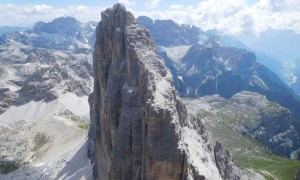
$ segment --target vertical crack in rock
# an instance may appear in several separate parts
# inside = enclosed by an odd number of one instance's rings
[[[131,179],[218,179],[222,178],[216,165],[215,158],[209,143],[207,134],[200,121],[195,118],[188,118],[186,107],[180,101],[173,85],[172,75],[166,67],[163,61],[156,51],[155,46],[148,30],[138,25],[132,14],[126,10],[122,4],[117,4],[101,13],[101,19],[96,31],[96,40],[94,56],[94,91],[91,95],[89,100],[91,108],[91,126],[89,134],[89,152],[94,168],[94,175],[96,179],[122,179],[126,180]]]

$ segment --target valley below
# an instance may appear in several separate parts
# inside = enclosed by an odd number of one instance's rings
[[[22,180],[43,179],[79,179],[83,177],[90,180],[92,177],[92,167],[87,155],[87,134],[89,126],[89,111],[87,97],[79,98],[72,94],[68,93],[55,100],[48,103],[40,101],[36,102],[32,101],[24,105],[18,106],[12,106],[0,116],[0,126],[1,130],[0,141],[1,142],[0,151],[1,162],[0,169],[3,174],[0,174],[0,179],[18,179]]]
[[[233,155],[234,160],[241,165],[247,170],[257,172],[267,179],[294,179],[299,169],[300,163],[298,160],[292,160],[293,156],[293,153],[284,155],[284,149],[290,149],[288,142],[299,142],[299,136],[289,124],[287,129],[282,128],[279,132],[274,132],[276,122],[275,118],[279,116],[285,110],[279,105],[269,101],[264,97],[256,93],[248,92],[241,92],[227,100],[217,95],[210,96],[206,96],[196,99],[184,99],[184,103],[187,105],[188,111],[201,119],[206,127],[213,141],[221,141],[229,152]],[[264,128],[260,127],[262,123],[268,124],[272,124],[272,129]],[[268,120],[261,114],[268,114],[273,117]],[[265,137],[269,135],[266,134],[269,134],[270,139],[265,140],[261,138],[261,136]],[[296,149],[294,153],[300,151],[296,147]],[[270,143],[275,141],[277,145]],[[299,148],[299,145],[294,146]],[[278,149],[280,146],[282,150]],[[288,115],[283,116],[288,117]]]

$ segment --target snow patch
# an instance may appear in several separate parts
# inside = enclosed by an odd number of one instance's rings
[[[225,59],[227,60],[224,62],[225,67],[227,71],[231,71],[232,69],[230,66],[229,59]]]
[[[295,74],[296,74],[297,67],[295,63],[296,62],[290,61],[283,61],[282,67],[283,65],[283,70],[282,72],[283,76],[285,79],[285,80],[290,86],[296,83],[298,78]]]
[[[161,47],[162,51],[165,51],[170,59],[175,63],[179,63],[181,58],[183,58],[185,54],[186,54],[190,47],[191,46],[175,46],[173,47]]]
[[[194,74],[198,73],[198,68],[193,64],[191,68],[185,73],[187,76],[192,76]]]
[[[178,79],[183,82],[184,82],[183,79],[183,77],[182,76],[178,76]]]
[[[260,77],[256,74],[255,73],[251,79],[250,83],[253,85],[253,84],[257,85],[266,90],[269,89],[268,87]]]

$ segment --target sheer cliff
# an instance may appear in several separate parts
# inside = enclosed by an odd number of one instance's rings
[[[94,165],[94,175],[96,179],[228,179],[239,179],[243,173],[231,160],[228,152],[224,151],[219,141],[215,147],[211,145],[208,135],[200,120],[188,116],[186,108],[181,102],[175,89],[171,73],[166,67],[162,59],[157,53],[152,39],[148,30],[138,25],[132,14],[126,10],[124,6],[119,3],[101,13],[101,21],[96,30],[96,40],[94,56],[94,90],[89,99],[91,110],[91,123],[89,135],[89,154]]]

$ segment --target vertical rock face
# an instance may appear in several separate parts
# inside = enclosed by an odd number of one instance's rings
[[[105,10],[101,15],[102,20],[97,27],[94,57],[94,91],[89,99],[91,108],[90,149],[89,148],[91,159],[94,164],[94,174],[97,179],[195,179],[218,179],[225,178],[220,174],[226,174],[218,168],[215,161],[223,158],[215,158],[214,151],[209,142],[207,134],[201,123],[197,119],[189,118],[185,107],[180,101],[172,82],[172,75],[165,66],[162,59],[157,54],[148,30],[137,25],[135,18],[121,4],[117,4],[112,8]],[[225,166],[227,163],[218,163]]]

